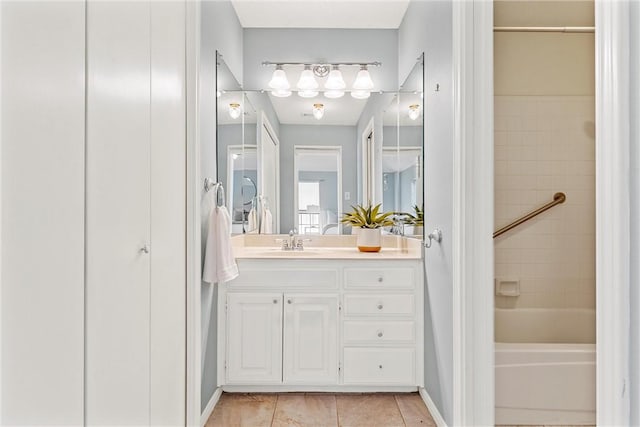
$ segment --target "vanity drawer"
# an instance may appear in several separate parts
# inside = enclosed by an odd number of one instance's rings
[[[414,369],[415,363],[415,352],[413,348],[350,348],[348,347],[344,349],[344,371],[343,378],[344,384],[373,384],[416,385]]]
[[[414,313],[414,295],[410,294],[345,294],[344,299],[345,315],[349,316],[354,315],[408,315],[412,316]]]
[[[412,268],[397,268],[392,267],[388,268],[344,268],[344,282],[346,288],[374,288],[413,289],[415,286],[415,270]]]
[[[344,321],[344,342],[349,344],[368,343],[392,343],[399,342],[412,343],[414,340],[414,321],[380,321],[372,320],[370,321]]]
[[[306,288],[323,289],[336,289],[338,286],[339,277],[337,269],[289,268],[276,269],[271,268],[267,269],[259,268],[246,268],[243,264],[239,264],[239,276],[235,279],[229,282],[229,287],[262,287],[269,286]]]

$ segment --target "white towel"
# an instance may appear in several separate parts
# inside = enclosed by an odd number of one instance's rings
[[[203,271],[203,281],[211,283],[218,283],[230,281],[238,276],[238,268],[234,257],[230,239],[231,235],[230,231],[231,219],[226,207],[212,207],[209,219],[209,228],[207,238]]]
[[[264,208],[262,212],[261,224],[262,230],[262,234],[273,234],[273,218],[271,213],[269,209],[268,208]]]
[[[253,232],[257,233],[258,229],[258,217],[257,212],[255,208],[252,208],[249,213],[248,216],[248,221],[247,228],[246,232],[249,233]]]

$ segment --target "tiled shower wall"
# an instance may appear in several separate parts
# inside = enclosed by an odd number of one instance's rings
[[[595,109],[593,96],[495,96],[495,225],[496,229],[552,200],[554,192],[565,192],[567,201],[495,239],[495,275],[497,279],[520,280],[520,295],[516,297],[495,296],[496,308],[595,308]]]

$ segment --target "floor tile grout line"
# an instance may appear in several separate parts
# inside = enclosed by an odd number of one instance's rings
[[[339,427],[340,427],[340,420],[338,411],[337,394],[333,394],[333,395],[335,402],[336,414],[335,412],[336,418],[336,426]]]
[[[397,394],[394,394],[393,397],[394,397],[394,401],[399,412],[401,416],[402,421],[405,427],[407,426],[406,420],[403,413],[401,408],[398,402],[398,398]]]
[[[273,426],[275,419],[275,415],[277,408],[279,397],[280,394],[279,393],[275,393],[275,399],[274,403],[272,416],[270,424],[270,426]]]

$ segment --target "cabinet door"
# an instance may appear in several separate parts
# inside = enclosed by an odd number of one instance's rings
[[[337,384],[338,375],[337,354],[337,309],[338,305],[337,296],[298,294],[285,294],[284,314],[285,318],[284,329],[284,383],[289,384],[293,383],[316,384]]]
[[[229,293],[227,297],[227,384],[279,384],[282,380],[282,293]]]

